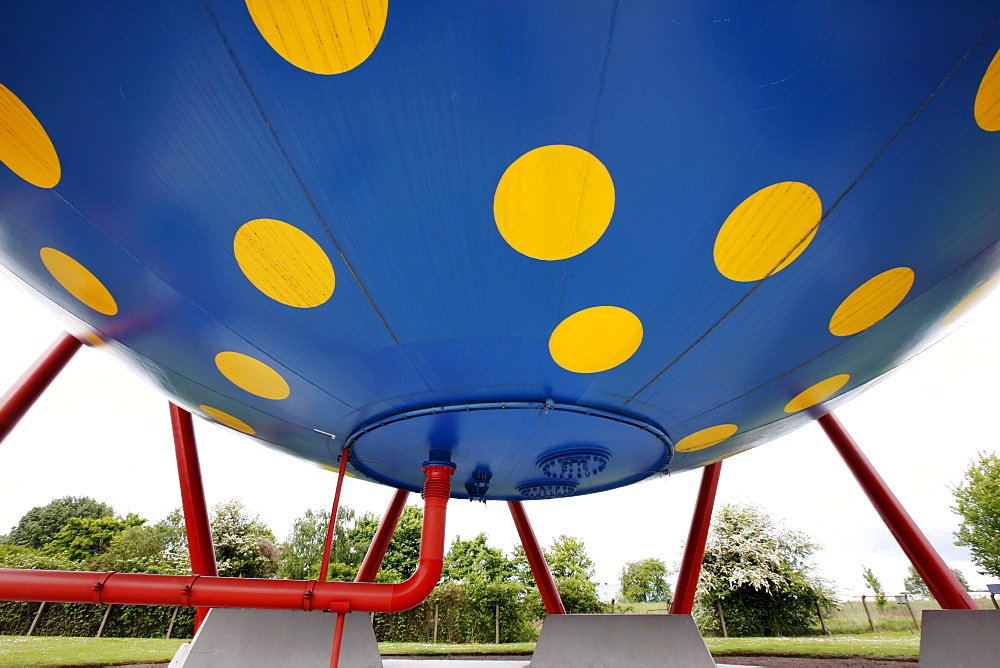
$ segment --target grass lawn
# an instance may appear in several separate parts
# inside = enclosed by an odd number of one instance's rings
[[[0,636],[0,666],[107,665],[147,662],[169,662],[183,640],[139,639]],[[716,655],[807,656],[893,658],[917,658],[919,651],[919,636],[904,632],[788,638],[705,638],[709,649]],[[380,643],[380,650],[384,655],[447,654],[530,654],[534,648],[534,643],[456,645],[409,643]]]

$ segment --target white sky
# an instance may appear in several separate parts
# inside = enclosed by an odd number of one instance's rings
[[[84,347],[0,448],[0,534],[8,532],[27,510],[64,495],[89,496],[111,504],[118,513],[134,512],[155,522],[181,504],[166,400],[156,389],[99,351]],[[997,451],[997,376],[1000,372],[1000,294],[1000,290],[975,310],[972,321],[836,413],[949,565],[961,569],[975,590],[991,580],[977,573],[965,549],[951,544],[959,519],[949,510],[954,500],[950,491],[978,450]],[[823,547],[813,560],[843,595],[863,594],[862,566],[871,567],[890,594],[901,590],[908,562],[818,426],[813,423],[786,437],[724,461],[717,503],[740,502],[756,504],[790,528],[805,531]],[[653,556],[678,565],[701,475],[701,470],[608,492],[573,499],[530,502],[525,507],[543,546],[561,533],[582,538],[595,564],[604,595],[613,596],[623,563]],[[308,508],[330,508],[336,476],[311,464],[261,446],[257,441],[199,419],[195,424],[209,505],[238,497],[284,540],[295,518]],[[4,326],[0,331],[0,394],[62,333],[62,324],[47,308],[21,292],[6,275],[0,274],[0,297]],[[448,542],[456,535],[469,538],[484,530],[493,545],[509,551],[518,541],[505,503],[450,502]],[[383,512],[393,492],[388,487],[347,479],[342,501],[359,512]]]

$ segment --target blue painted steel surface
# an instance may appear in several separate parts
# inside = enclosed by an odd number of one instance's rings
[[[973,100],[1000,45],[996,2],[909,3],[409,2],[390,0],[385,30],[370,58],[345,74],[319,75],[294,67],[266,43],[242,2],[4,3],[0,8],[0,82],[29,108],[56,147],[63,175],[55,188],[39,188],[0,165],[0,258],[9,270],[67,313],[74,333],[91,332],[197,415],[207,406],[235,417],[268,444],[332,467],[344,440],[373,422],[435,406],[512,402],[581,406],[650,425],[669,441],[652,454],[649,431],[533,411],[450,412],[406,423],[387,445],[362,435],[350,472],[395,486],[419,489],[420,465],[439,432],[448,430],[462,483],[480,466],[492,470],[492,498],[518,498],[517,485],[539,479],[538,457],[572,443],[610,450],[609,468],[577,493],[619,486],[653,474],[690,469],[788,432],[813,418],[808,411],[784,412],[791,398],[822,380],[846,373],[851,378],[823,404],[833,408],[947,332],[941,319],[1000,266],[1000,132],[985,132],[973,117]],[[560,261],[537,260],[518,252],[502,238],[493,216],[494,193],[507,168],[527,151],[550,145],[576,146],[598,158],[614,180],[615,204],[610,226],[589,250]],[[822,199],[823,218],[814,239],[790,266],[758,282],[726,279],[713,260],[713,246],[728,215],[756,191],[788,180],[808,184]],[[234,236],[245,222],[262,218],[282,220],[309,234],[331,261],[337,282],[331,299],[311,309],[284,305],[255,289],[234,258]],[[553,328],[577,311],[604,304],[625,308],[642,321],[643,339],[634,356],[606,371],[580,374],[557,365],[548,348]],[[837,337],[828,329],[832,313],[864,281],[895,267],[911,267],[915,281],[898,307],[859,334]],[[67,292],[39,260],[44,246],[65,252],[97,276],[118,303],[117,315],[102,315]],[[290,389],[285,399],[264,399],[229,382],[213,360],[223,350],[249,355],[279,373]],[[732,424],[736,434],[710,448],[673,452],[673,445],[705,428]]]

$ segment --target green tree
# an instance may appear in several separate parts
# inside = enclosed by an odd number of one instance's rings
[[[756,507],[726,504],[716,512],[712,523],[698,586],[696,615],[705,631],[719,630],[718,609],[723,608],[728,633],[739,636],[800,635],[809,632],[814,621],[816,605],[830,609],[837,605],[832,592],[824,582],[812,574],[808,559],[818,548],[804,533],[781,529],[762,511]]]
[[[87,570],[100,571],[112,571],[134,573],[175,574],[185,574],[190,572],[189,561],[179,562],[170,558],[170,546],[178,540],[176,529],[165,520],[152,525],[132,526],[114,536],[105,550],[89,560],[86,564]]]
[[[423,510],[415,506],[405,506],[382,563],[377,580],[381,582],[406,580],[415,572],[418,563],[423,522]],[[359,563],[372,541],[379,525],[379,518],[372,513],[366,513],[356,520],[355,526],[347,531],[350,544]]]
[[[1000,578],[1000,456],[980,452],[977,459],[970,464],[961,483],[952,489],[957,503],[951,509],[961,516],[962,520],[955,534],[956,544],[969,547],[972,561],[978,566],[981,574]]]
[[[884,589],[880,581],[875,575],[871,569],[863,566],[862,574],[866,584],[875,594],[877,608],[884,609],[888,602]]]
[[[8,544],[0,546],[0,568],[58,570],[81,570],[81,564],[67,559],[63,556],[50,554],[38,549],[17,545]]]
[[[622,600],[630,602],[642,602],[665,601],[671,596],[671,588],[667,580],[668,570],[666,564],[661,560],[653,558],[648,558],[635,562],[627,562],[623,568],[620,577],[620,588],[619,595]]]
[[[500,549],[489,547],[485,533],[481,533],[471,540],[462,540],[460,536],[454,540],[444,560],[443,577],[446,581],[465,583],[488,583],[505,582],[515,575],[515,567]]]
[[[594,564],[587,554],[583,542],[575,537],[559,535],[544,553],[545,557],[553,576],[557,580],[576,579],[586,581],[594,576]]]
[[[130,512],[125,518],[113,517],[90,518],[71,517],[43,549],[47,553],[60,555],[73,561],[83,561],[93,558],[106,550],[114,538],[129,528],[141,526],[146,520]]]
[[[278,577],[292,579],[316,579],[319,575],[328,527],[329,513],[322,510],[307,509],[303,515],[296,519],[286,541],[280,544],[279,549],[281,560],[278,572]],[[338,514],[331,551],[330,567],[328,577],[332,575],[334,580],[345,579],[353,579],[354,565],[357,560],[349,536],[349,524],[354,520],[354,511],[345,505],[338,508]]]
[[[277,571],[279,561],[272,531],[260,520],[258,515],[250,516],[240,501],[234,499],[214,506],[210,520],[219,575],[233,577],[267,578],[274,577]]]
[[[908,575],[904,579],[904,589],[905,593],[913,597],[926,598],[933,598],[929,588],[914,567],[911,564],[908,568]],[[970,588],[969,585],[963,573],[956,568],[950,568],[962,586],[967,592]]]
[[[114,516],[112,507],[88,497],[78,497],[66,496],[52,501],[44,506],[34,507],[25,514],[11,531],[8,538],[10,544],[34,548],[41,548],[48,544],[63,527],[69,519],[75,517],[96,519]]]

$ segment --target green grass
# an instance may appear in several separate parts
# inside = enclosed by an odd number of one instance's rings
[[[0,636],[0,666],[35,666],[112,665],[148,662],[169,662],[179,647],[185,640],[177,639],[90,638]]]
[[[706,643],[712,653],[721,655],[804,656],[891,658],[917,658],[919,654],[920,636],[906,632],[884,632],[847,635],[794,637],[790,638],[705,638]]]
[[[379,643],[380,652],[384,655],[453,654],[499,654],[508,655],[523,654],[527,655],[534,651],[535,643],[483,644],[471,644],[455,645],[420,643]]]

